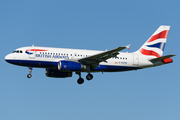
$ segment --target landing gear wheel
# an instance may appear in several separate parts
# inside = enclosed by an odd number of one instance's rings
[[[86,77],[87,80],[92,80],[93,79],[93,75],[89,73]]]
[[[77,81],[78,84],[80,84],[84,83],[84,79],[83,78],[79,78]]]
[[[33,76],[30,74],[28,74],[27,77],[30,78]]]
[[[29,68],[29,75],[28,73],[27,78],[31,78],[32,77],[31,72],[32,74],[32,69],[34,68],[30,67]]]

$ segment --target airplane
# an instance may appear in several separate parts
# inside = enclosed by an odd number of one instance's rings
[[[162,56],[167,38],[170,28],[170,26],[163,25],[158,28],[146,42],[136,51],[131,53],[125,52],[118,52],[127,48],[129,49],[129,45],[122,47],[118,47],[114,49],[110,50],[100,51],[92,50],[70,49],[59,48],[43,47],[34,46],[34,45],[27,47],[22,47],[15,50],[11,53],[5,56],[5,61],[15,65],[24,66],[29,68],[29,73],[26,77],[30,78],[32,77],[31,73],[33,67],[38,68],[45,68],[45,72],[47,77],[61,78],[72,77],[72,73],[74,72],[80,76],[77,81],[78,85],[84,83],[84,79],[81,76],[81,72],[87,72],[86,80],[92,80],[93,78],[92,72],[119,72],[123,71],[136,70],[146,68],[163,65],[174,62],[171,57],[175,56],[174,54]]]

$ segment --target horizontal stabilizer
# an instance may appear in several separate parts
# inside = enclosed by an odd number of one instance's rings
[[[169,58],[174,56],[176,55],[167,55],[165,56],[164,56],[157,58],[149,60],[152,62],[155,62],[163,60],[167,58]]]

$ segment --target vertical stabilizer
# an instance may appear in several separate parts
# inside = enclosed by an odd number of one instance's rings
[[[138,53],[142,54],[146,56],[150,56],[161,57],[163,54],[164,49],[167,38],[169,32],[170,26],[163,26],[163,25],[159,27],[152,35],[142,46],[138,51],[135,52]]]

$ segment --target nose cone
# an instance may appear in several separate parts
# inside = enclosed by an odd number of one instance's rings
[[[18,65],[20,65],[21,64],[19,60],[17,60],[15,55],[12,53],[5,56],[5,61],[11,64]]]
[[[9,54],[5,56],[5,61],[9,63],[11,63],[10,60],[11,62],[12,58],[11,54]]]
[[[9,57],[9,55],[6,55],[5,57],[5,61],[7,61]]]

